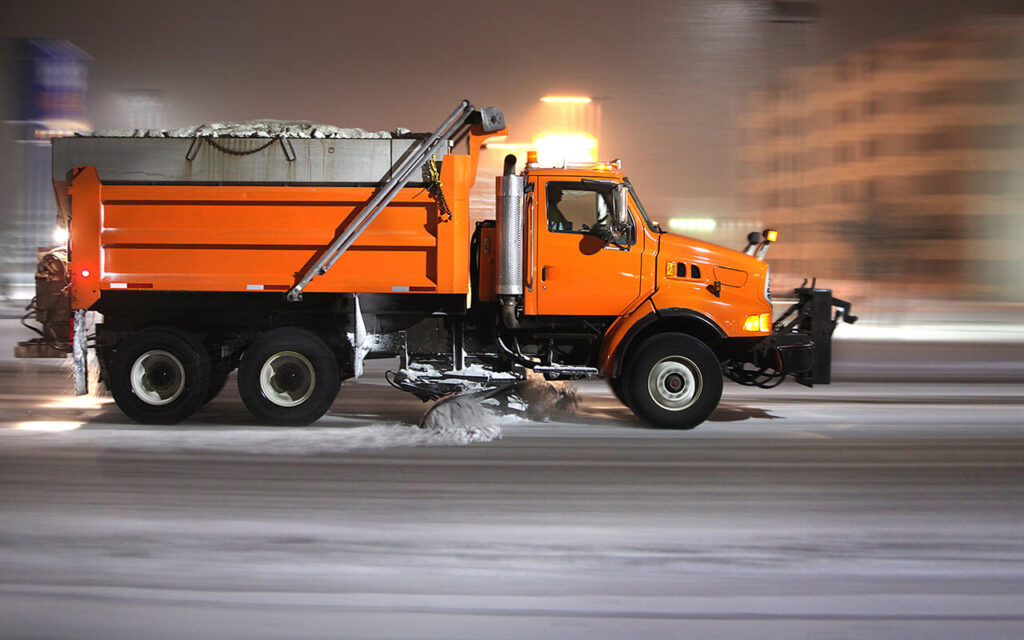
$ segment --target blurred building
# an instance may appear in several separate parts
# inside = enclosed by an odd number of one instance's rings
[[[0,255],[0,294],[21,297],[31,296],[38,248],[54,246],[54,233],[57,221],[51,174],[50,139],[90,128],[88,103],[92,58],[68,41],[33,38],[4,40],[1,57],[6,72],[1,105],[0,159],[3,167],[0,177]]]
[[[774,85],[749,96],[742,121],[741,184],[743,215],[779,228],[780,241],[771,252],[773,273],[865,282],[878,289],[911,296],[942,295],[1024,301],[1024,22],[1016,18],[980,21],[876,44],[825,65],[786,70]]]

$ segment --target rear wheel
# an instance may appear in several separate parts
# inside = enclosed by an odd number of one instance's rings
[[[324,341],[309,331],[298,328],[279,328],[264,334],[244,351],[238,369],[238,386],[241,397],[251,413],[263,422],[281,425],[304,425],[316,421],[330,408],[340,387],[338,365],[333,353]]]
[[[110,391],[119,408],[131,418],[141,423],[170,424],[184,420],[200,408],[205,401],[209,385],[210,363],[208,355],[197,340],[185,332],[171,326],[141,330],[130,336],[118,346],[110,363]]]
[[[630,406],[641,419],[657,427],[675,429],[692,429],[707,419],[718,405],[722,393],[723,377],[720,363],[709,347],[699,340],[685,334],[669,333],[650,338],[642,344],[628,365],[624,386]]]
[[[206,395],[204,400],[204,404],[208,403],[220,394],[226,384],[229,373],[215,373],[217,372],[211,374]]]

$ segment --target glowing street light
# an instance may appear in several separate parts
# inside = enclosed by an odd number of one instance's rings
[[[485,142],[484,148],[489,149],[515,151],[522,151],[531,150],[535,148],[533,144],[527,143],[491,142]]]
[[[59,246],[64,246],[67,244],[69,235],[67,227],[59,226],[55,226],[52,236],[54,243]]]
[[[714,231],[717,226],[717,220],[710,218],[678,217],[680,218],[673,218],[668,221],[668,225],[671,230],[683,234],[693,232],[702,232],[706,233]]]
[[[545,133],[534,140],[534,146],[538,153],[538,162],[543,166],[558,166],[570,162],[595,162],[596,156],[597,140],[589,135],[578,133]]]
[[[582,163],[595,162],[597,158],[597,138],[594,134],[598,131],[599,117],[598,106],[593,98],[587,96],[549,95],[539,99],[545,106],[542,116],[543,126],[548,131],[539,135],[529,144],[504,140],[487,142],[485,148],[495,150],[537,152],[529,155],[541,166],[563,166],[567,163]]]
[[[584,96],[546,96],[541,98],[541,101],[547,103],[565,103],[588,104],[592,102],[592,98]]]

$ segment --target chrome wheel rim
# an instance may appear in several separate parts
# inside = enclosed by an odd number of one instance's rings
[[[301,354],[291,351],[283,351],[270,356],[261,367],[259,379],[261,392],[265,398],[275,405],[283,407],[293,407],[301,404],[311,397],[316,384],[316,376],[314,368],[308,359]]]
[[[702,388],[702,379],[699,369],[695,363],[687,358],[679,356],[669,356],[659,361],[651,368],[647,383],[649,393],[653,401],[660,407],[669,411],[681,411],[691,406],[700,395]]]
[[[186,377],[183,364],[174,354],[164,350],[153,350],[141,354],[133,364],[130,375],[131,389],[135,396],[149,405],[158,406],[169,404],[179,397],[184,390]]]

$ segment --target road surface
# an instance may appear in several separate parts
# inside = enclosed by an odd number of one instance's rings
[[[7,638],[672,638],[1019,638],[1024,625],[1024,390],[1020,384],[845,383],[811,390],[789,385],[773,391],[751,391],[728,384],[723,406],[693,433],[645,429],[597,382],[579,383],[582,406],[577,415],[544,422],[507,417],[462,433],[425,433],[414,426],[424,406],[369,373],[363,382],[346,385],[329,415],[307,429],[254,427],[232,387],[182,426],[146,427],[130,423],[105,398],[72,398],[62,369],[37,362],[6,362],[0,373],[0,636]]]

